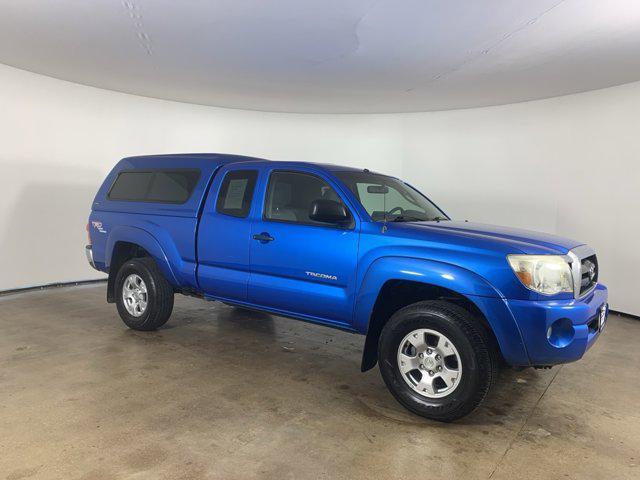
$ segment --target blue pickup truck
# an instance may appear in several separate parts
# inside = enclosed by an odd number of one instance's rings
[[[123,158],[106,177],[95,198],[87,227],[90,243],[85,250],[91,266],[108,274],[107,301],[115,304],[124,323],[134,330],[153,330],[162,326],[172,314],[175,292],[329,326],[365,335],[361,367],[363,372],[378,364],[384,381],[395,398],[413,413],[436,420],[452,421],[469,413],[483,401],[503,364],[514,367],[547,367],[580,359],[601,333],[608,315],[607,288],[598,282],[598,262],[594,250],[581,242],[542,233],[453,220],[423,194],[402,180],[362,169],[311,163],[269,161],[257,158],[218,154],[173,154]]]

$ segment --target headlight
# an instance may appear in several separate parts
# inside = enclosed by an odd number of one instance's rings
[[[511,267],[524,286],[534,291],[547,295],[552,295],[564,292],[573,292],[573,280],[570,265],[564,256],[554,255],[508,255],[507,258]]]

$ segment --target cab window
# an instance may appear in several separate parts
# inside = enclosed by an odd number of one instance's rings
[[[342,204],[348,213],[349,210],[335,190],[325,181],[316,175],[298,172],[275,171],[270,175],[265,204],[264,218],[269,220],[303,224],[308,225],[320,225],[327,226],[332,224],[315,221],[310,218],[312,203],[316,200],[330,200]]]

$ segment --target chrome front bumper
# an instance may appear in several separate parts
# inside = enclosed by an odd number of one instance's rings
[[[85,252],[87,259],[88,263],[95,269],[97,269],[97,268],[94,262],[93,255],[92,246],[88,244],[85,248]]]

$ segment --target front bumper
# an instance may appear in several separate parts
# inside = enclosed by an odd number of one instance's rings
[[[583,298],[567,300],[545,301],[505,300],[513,316],[520,331],[531,365],[542,366],[571,362],[580,359],[595,342],[601,333],[608,314],[607,291],[606,286],[598,284],[594,290]]]
[[[99,269],[97,268],[93,258],[93,252],[92,245],[88,245],[86,246],[85,247],[85,252],[88,263],[95,269]]]

